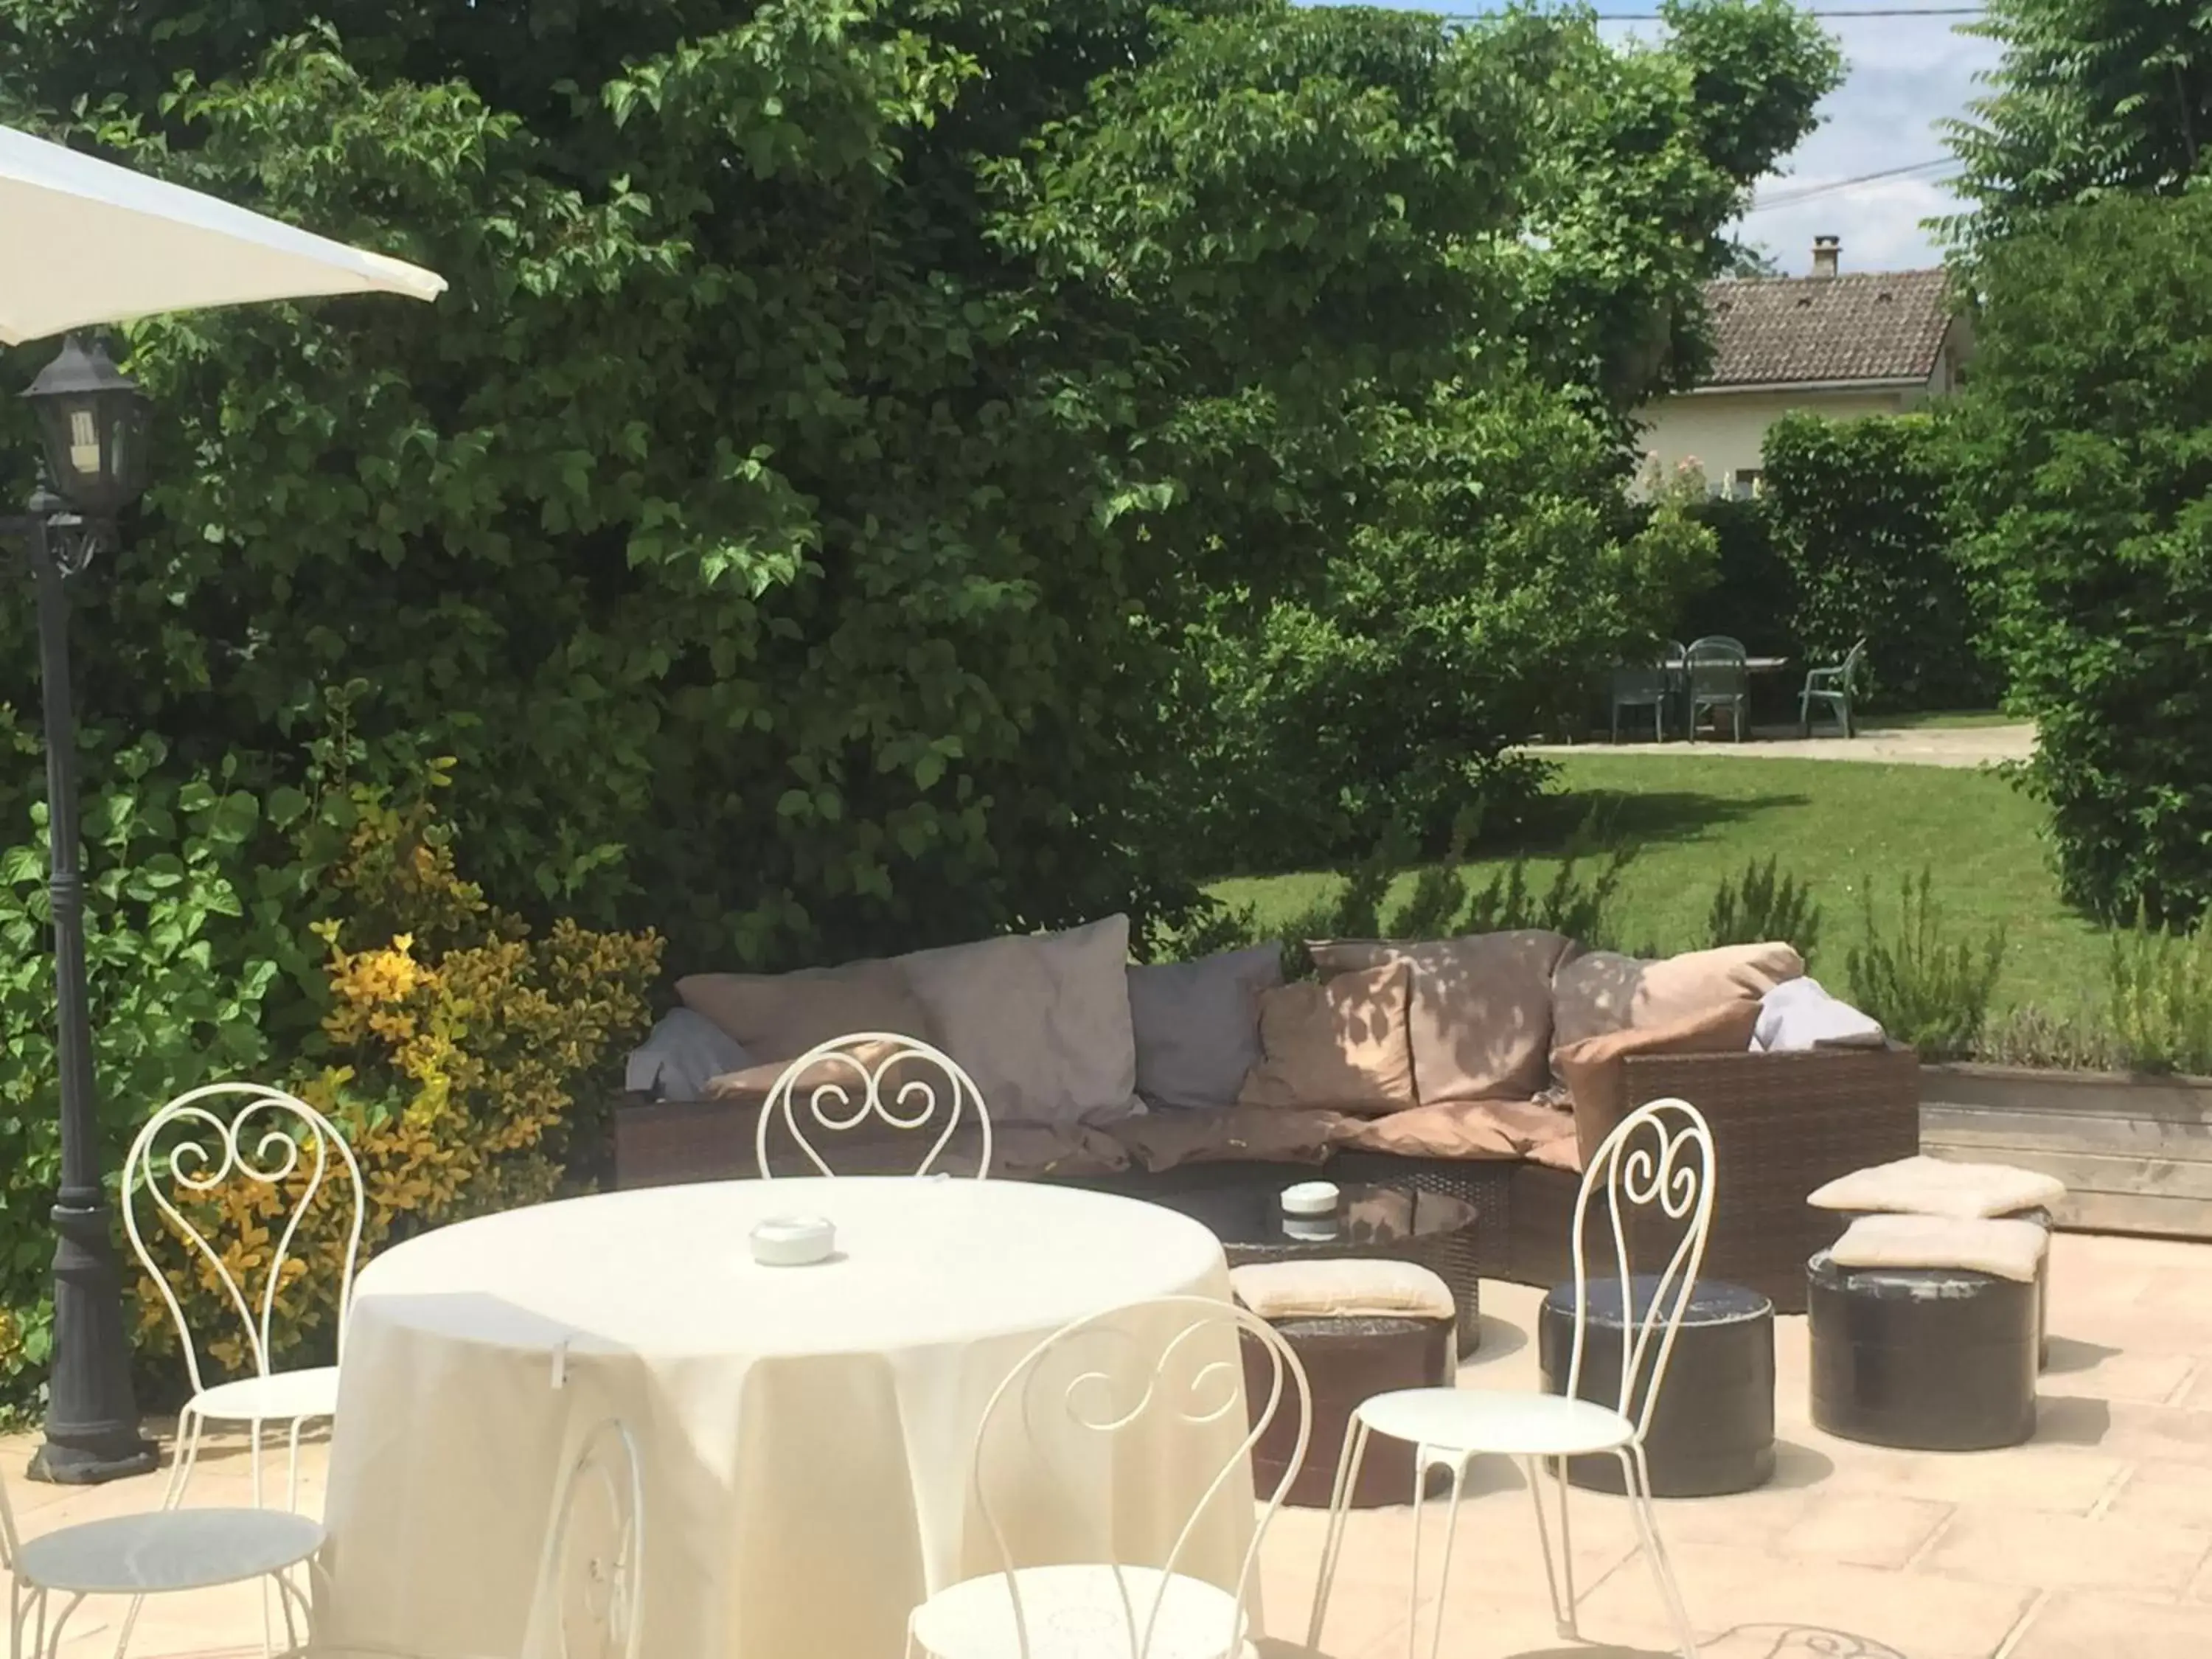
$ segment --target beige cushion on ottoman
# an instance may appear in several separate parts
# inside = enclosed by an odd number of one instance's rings
[[[1852,1224],[1829,1254],[1837,1266],[1855,1268],[1942,1268],[1978,1273],[2027,1283],[2035,1282],[2050,1240],[2046,1231],[2036,1224],[2026,1221],[1918,1215],[1878,1214],[1862,1217]]]
[[[1340,1258],[1252,1264],[1234,1268],[1230,1274],[1233,1291],[1243,1305],[1270,1322],[1297,1318],[1402,1315],[1452,1321],[1457,1316],[1453,1292],[1436,1273],[1415,1263],[1385,1260]]]
[[[1811,1194],[1807,1201],[1817,1208],[1866,1214],[1895,1213],[1974,1218],[2002,1216],[2025,1210],[2049,1207],[2065,1196],[2064,1183],[2046,1175],[2005,1165],[1955,1163],[1921,1155],[1853,1172],[1826,1183]]]

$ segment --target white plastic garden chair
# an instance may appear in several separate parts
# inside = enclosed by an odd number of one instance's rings
[[[135,1604],[147,1596],[196,1591],[261,1579],[274,1581],[283,1612],[288,1652],[296,1652],[307,1631],[307,1601],[283,1575],[311,1562],[325,1540],[324,1528],[313,1520],[287,1511],[234,1508],[161,1510],[78,1523],[22,1540],[18,1537],[3,1477],[0,1479],[0,1565],[9,1576],[10,1598],[9,1659],[53,1659],[60,1651],[69,1620],[87,1595],[130,1596]],[[49,1607],[54,1597],[64,1598],[58,1613]]]
[[[337,1346],[341,1357],[364,1221],[364,1188],[355,1156],[339,1132],[312,1106],[278,1089],[249,1083],[220,1083],[193,1090],[168,1103],[140,1131],[125,1163],[124,1219],[133,1249],[172,1315],[184,1354],[191,1395],[181,1411],[167,1504],[180,1502],[196,1462],[202,1433],[210,1422],[249,1425],[255,1503],[262,1504],[261,1442],[264,1425],[288,1427],[287,1508],[297,1508],[298,1443],[306,1424],[335,1417],[339,1372],[336,1366],[279,1370],[271,1365],[272,1324],[277,1296],[298,1231],[328,1183],[335,1183],[346,1249],[335,1294],[337,1313]],[[258,1296],[233,1273],[221,1250],[178,1206],[170,1183],[190,1197],[213,1194],[235,1179],[282,1192],[297,1178],[305,1184],[286,1209],[260,1270]],[[160,1236],[184,1241],[191,1261],[211,1265],[242,1340],[252,1371],[232,1380],[210,1383],[203,1360],[204,1333],[196,1334],[149,1240],[149,1222]]]
[[[586,1432],[556,1483],[546,1525],[522,1641],[513,1659],[638,1659],[641,1635],[641,1598],[646,1519],[641,1464],[634,1436],[621,1419],[608,1418]],[[433,1659],[387,1647],[312,1645],[305,1659]]]
[[[1486,1454],[1514,1456],[1522,1462],[1533,1499],[1553,1606],[1561,1637],[1577,1641],[1565,1460],[1571,1456],[1613,1455],[1620,1463],[1638,1539],[1675,1629],[1684,1659],[1696,1659],[1695,1637],[1656,1524],[1644,1443],[1680,1321],[1693,1291],[1711,1223],[1714,1149],[1706,1120],[1687,1102],[1669,1098],[1642,1106],[1607,1135],[1583,1176],[1572,1220],[1574,1320],[1568,1373],[1562,1395],[1436,1388],[1384,1393],[1358,1405],[1341,1455],[1310,1628],[1309,1643],[1319,1644],[1353,1489],[1370,1435],[1379,1434],[1415,1447],[1413,1561],[1409,1572],[1408,1649],[1417,1651],[1421,1523],[1431,1471],[1449,1470],[1450,1488],[1430,1652],[1439,1653],[1459,1509],[1473,1459]],[[1625,1318],[1620,1376],[1609,1405],[1580,1398],[1589,1286],[1584,1224],[1594,1193],[1604,1194]],[[1653,1206],[1681,1231],[1643,1310],[1630,1263],[1625,1210]],[[1561,1565],[1554,1569],[1539,1470],[1548,1462],[1559,1492]]]
[[[844,1035],[817,1045],[791,1062],[772,1085],[758,1119],[757,1155],[761,1178],[773,1179],[770,1158],[772,1132],[778,1124],[822,1176],[836,1174],[817,1149],[805,1120],[830,1136],[849,1133],[873,1121],[901,1133],[927,1135],[941,1117],[942,1123],[915,1173],[927,1177],[966,1116],[974,1116],[981,1142],[975,1179],[988,1178],[993,1145],[991,1119],[976,1084],[951,1057],[921,1040],[891,1033],[862,1032]]]
[[[1236,1304],[1195,1296],[1156,1298],[1074,1322],[1032,1349],[989,1398],[974,1447],[969,1494],[1000,1567],[933,1594],[911,1614],[906,1653],[933,1659],[1237,1659],[1257,1636],[1249,1607],[1261,1543],[1306,1454],[1312,1412],[1307,1380],[1294,1352],[1267,1322]],[[1232,1453],[1219,1464],[1158,1463],[1212,1476],[1158,1567],[1121,1565],[1112,1545],[1115,1528],[1096,1492],[1046,1490],[1073,1484],[1062,1455],[1072,1443],[1106,1461],[1117,1456],[1116,1437],[1139,1425],[1182,1437],[1215,1437],[1224,1416],[1247,1422],[1245,1342],[1263,1356],[1267,1391]],[[1218,1501],[1235,1501],[1253,1449],[1280,1410],[1296,1408],[1297,1443],[1280,1479],[1265,1498],[1231,1590],[1183,1570],[1194,1539]],[[1020,1470],[1019,1509],[1034,1517],[1048,1503],[1056,1515],[1095,1524],[1098,1549],[1066,1564],[1018,1565],[1006,1528],[1010,1504],[986,1474],[994,1449],[998,1467]],[[994,1436],[1018,1431],[1024,1437],[1010,1453]]]

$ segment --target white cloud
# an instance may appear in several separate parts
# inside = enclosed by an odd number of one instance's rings
[[[1995,64],[1998,50],[1993,44],[1959,34],[1947,17],[1829,20],[1849,59],[1847,80],[1822,106],[1822,125],[1787,161],[1782,175],[1764,180],[1739,234],[1767,249],[1786,271],[1808,270],[1815,234],[1839,235],[1845,270],[1908,269],[1937,263],[1941,255],[1922,222],[1955,211],[1957,201],[1938,171],[1875,181],[1759,211],[1756,201],[1949,156],[1937,122],[1960,114],[1975,91],[1974,76]]]

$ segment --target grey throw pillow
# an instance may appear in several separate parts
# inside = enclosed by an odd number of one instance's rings
[[[1279,949],[1268,944],[1182,963],[1132,966],[1127,970],[1129,1001],[1135,1039],[1137,1093],[1149,1105],[1188,1109],[1227,1106],[1237,1100],[1246,1073],[1263,1058],[1259,1033],[1261,994],[1283,984]]]
[[[673,1101],[698,1101],[708,1098],[708,1080],[727,1073],[743,1070],[757,1063],[743,1045],[709,1018],[689,1008],[678,1007],[666,1015],[655,1025],[643,1043],[628,1057],[624,1085],[629,1091]]]

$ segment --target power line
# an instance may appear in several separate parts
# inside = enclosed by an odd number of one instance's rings
[[[1792,205],[1881,182],[1921,177],[1939,178],[1960,165],[1954,158],[1942,157],[1808,185],[1755,201],[1747,210],[1747,215]]]

